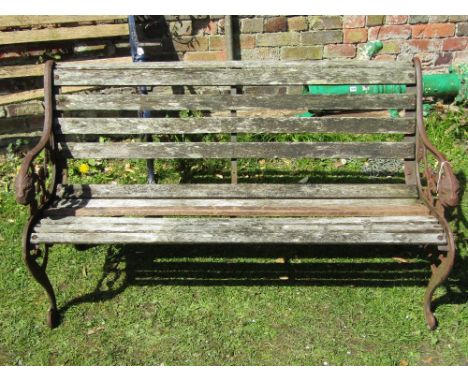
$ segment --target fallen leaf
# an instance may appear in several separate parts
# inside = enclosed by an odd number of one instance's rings
[[[433,360],[433,357],[429,356],[430,357],[425,358],[421,361],[424,361],[422,362],[428,364],[432,364]]]

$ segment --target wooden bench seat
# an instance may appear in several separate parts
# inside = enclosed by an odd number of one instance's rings
[[[57,322],[58,312],[54,291],[45,272],[49,247],[55,243],[83,244],[235,244],[310,244],[425,245],[441,255],[435,263],[423,303],[426,321],[431,330],[437,325],[430,305],[434,291],[447,277],[453,265],[455,250],[453,235],[444,216],[444,209],[456,206],[458,185],[447,159],[431,145],[425,132],[422,114],[422,82],[420,62],[350,62],[240,62],[213,63],[179,62],[126,64],[46,63],[45,68],[45,114],[44,131],[39,144],[26,155],[16,181],[17,202],[30,206],[31,216],[25,228],[23,240],[23,258],[32,275],[46,291],[50,302],[48,322],[52,328]],[[231,176],[218,183],[150,184],[118,184],[118,178],[110,184],[86,184],[68,176],[69,163],[102,160],[145,160],[149,172],[148,181],[153,182],[154,160],[166,161],[217,160],[231,165]],[[354,160],[358,179],[352,180],[333,174],[333,183],[310,181],[304,184],[254,183],[255,176],[242,183],[237,164],[239,159],[300,160],[304,158],[338,164]],[[293,88],[305,85],[350,85],[350,95],[300,95]],[[356,167],[381,159],[394,163],[401,172],[378,178]],[[391,94],[351,94],[355,84],[374,85],[400,84],[404,92]],[[86,94],[65,94],[69,86],[95,86],[102,90]],[[312,110],[320,117],[298,118],[298,111]],[[389,118],[387,109],[398,109],[400,118]],[[285,180],[279,176],[269,183]]]
[[[446,241],[443,229],[434,217],[426,216],[352,217],[340,218],[336,217],[318,218],[312,217],[290,218],[261,217],[253,218],[192,218],[116,217],[67,216],[57,219],[47,217],[40,220],[31,236],[31,243],[112,244],[196,244],[233,244],[237,243],[250,244],[286,243],[299,244],[422,244],[445,245]]]

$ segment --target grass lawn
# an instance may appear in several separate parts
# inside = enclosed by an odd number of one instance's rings
[[[56,291],[63,322],[51,332],[45,324],[46,298],[42,289],[30,276],[21,260],[21,235],[28,211],[14,202],[11,183],[20,159],[11,155],[1,160],[0,227],[0,365],[368,365],[468,365],[468,254],[465,243],[466,233],[467,196],[450,219],[456,234],[460,254],[449,281],[436,292],[436,312],[440,325],[433,333],[426,329],[422,309],[422,300],[430,271],[422,248],[400,247],[344,246],[340,247],[298,246],[99,246],[80,251],[71,246],[55,246],[51,249],[48,271]],[[364,167],[360,161],[242,161],[239,165],[240,181],[248,181],[253,177],[268,181],[299,181],[308,175],[311,182],[331,168],[341,175],[353,177]],[[466,152],[466,114],[451,111],[431,114],[427,119],[430,135],[437,147],[447,154],[464,189],[468,167]],[[81,177],[83,182],[105,182],[117,176],[120,182],[144,181],[144,163],[135,161],[129,163],[88,161],[90,172],[84,176],[78,170],[82,160],[73,165],[72,177]],[[208,171],[207,181],[225,182],[230,169],[219,161],[203,165],[196,161],[187,171],[195,176]],[[172,164],[157,163],[160,182],[178,182],[179,176]]]

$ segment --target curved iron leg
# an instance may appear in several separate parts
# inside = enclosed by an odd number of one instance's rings
[[[427,325],[430,330],[434,330],[437,325],[437,321],[432,310],[432,298],[436,288],[440,286],[447,278],[451,271],[453,267],[455,255],[455,251],[451,247],[446,256],[440,256],[439,258],[441,262],[438,266],[434,265],[432,267],[432,274],[427,288],[424,297],[423,304],[424,308],[425,318]]]
[[[50,281],[46,273],[46,270],[48,258],[48,245],[45,245],[42,264],[37,263],[37,258],[41,255],[39,248],[32,248],[29,238],[30,238],[30,228],[34,219],[31,219],[26,227],[23,248],[23,260],[26,266],[33,277],[44,289],[48,297],[50,306],[47,315],[47,323],[50,328],[56,327],[58,323],[58,313],[56,299],[54,291]]]

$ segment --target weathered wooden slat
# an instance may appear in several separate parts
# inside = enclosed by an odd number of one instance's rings
[[[143,159],[160,158],[275,158],[409,158],[413,158],[415,149],[414,144],[406,142],[315,142],[308,143],[288,142],[264,142],[230,143],[203,142],[197,143],[158,143],[154,142],[122,143],[89,143],[61,142],[60,145],[63,156],[70,158],[122,159],[129,158]]]
[[[127,19],[127,16],[121,15],[69,15],[39,16],[29,15],[25,16],[16,15],[12,16],[0,16],[0,28],[17,27],[39,25],[75,23],[84,22],[101,22],[106,21],[123,20]]]
[[[214,199],[196,199],[192,198],[184,199],[167,199],[163,198],[157,199],[135,199],[131,198],[121,199],[93,199],[60,199],[55,201],[51,209],[70,208],[84,209],[91,208],[138,208],[153,207],[186,208],[197,207],[208,208],[235,207],[256,208],[287,207],[295,208],[306,207],[319,207],[325,205],[342,206],[344,209],[348,206],[379,206],[383,204],[390,206],[405,206],[420,205],[420,203],[413,198],[397,199],[387,199],[383,201],[379,199],[273,199],[266,198],[250,199],[226,199],[222,198]]]
[[[29,118],[0,118],[0,136],[11,134],[31,133],[32,132],[42,131],[43,127],[43,117],[39,116],[33,116]]]
[[[415,233],[359,232],[315,232],[299,230],[273,233],[269,232],[265,233],[232,232],[216,232],[216,226],[204,229],[196,233],[179,232],[175,231],[168,233],[108,233],[104,235],[100,233],[31,233],[31,243],[60,243],[93,244],[138,243],[152,244],[175,243],[183,244],[206,243],[259,243],[318,244],[437,244],[441,245],[446,243],[444,235],[437,233]]]
[[[160,61],[146,62],[138,63],[138,68],[151,69],[184,69],[188,68],[193,69],[206,69],[210,70],[215,69],[244,69],[257,68],[294,69],[299,70],[322,71],[331,69],[350,68],[363,68],[367,70],[384,70],[382,71],[415,70],[412,62],[398,61],[387,62],[383,61],[367,61],[345,60],[301,61],[256,60],[250,61],[226,60],[228,61],[172,61],[168,62]],[[71,69],[82,70],[91,69],[106,70],[110,69],[127,70],[131,70],[135,69],[135,65],[129,64],[114,64],[110,66],[97,63],[90,64],[81,62],[61,62],[56,66],[61,69]]]
[[[324,110],[379,110],[392,108],[401,109],[413,109],[415,105],[415,96],[407,94],[353,95],[324,96],[314,95],[285,95],[281,96],[269,95],[220,95],[216,96],[210,95],[157,95],[111,94],[75,94],[71,95],[56,95],[56,105],[58,110],[183,110],[202,110],[213,111],[269,109],[290,109],[295,110],[299,109]]]
[[[65,27],[50,29],[44,29],[28,30],[5,32],[0,33],[0,45],[6,45],[28,43],[33,43],[51,41],[74,40],[99,38],[123,36],[128,35],[128,24],[98,24],[100,25],[89,26]]]
[[[30,65],[16,65],[0,66],[0,79],[10,78],[29,77],[34,77],[43,76],[44,72],[44,64],[32,64]],[[86,62],[100,62],[104,63],[131,62],[131,57],[130,56],[126,57],[116,57],[106,58],[95,60],[86,60]]]
[[[414,199],[309,199],[293,199],[289,200],[279,199],[166,199],[69,199],[56,201],[53,206],[45,211],[46,216],[185,216],[323,216],[393,216],[416,215],[428,215],[428,208]]]
[[[44,99],[44,89],[35,89],[33,90],[23,91],[10,94],[0,95],[0,105],[3,105],[28,101],[36,99]],[[93,87],[83,86],[75,86],[63,88],[63,93],[72,93],[87,90],[93,89]]]
[[[414,83],[415,77],[415,70],[409,65],[398,69],[381,67],[353,65],[354,66],[333,66],[323,65],[317,66],[312,63],[309,65],[293,66],[286,64],[279,66],[257,66],[233,68],[189,66],[181,67],[162,67],[158,65],[135,66],[115,69],[111,67],[102,68],[90,67],[64,67],[59,65],[55,71],[54,80],[55,85],[100,85],[129,86],[150,85],[154,86],[163,85],[167,86],[178,85],[202,86],[219,85],[233,86],[244,85],[293,85],[316,84],[383,84]]]
[[[420,223],[404,225],[400,224],[368,224],[364,225],[354,224],[331,224],[323,225],[311,224],[308,222],[296,222],[293,224],[284,223],[280,224],[269,224],[268,218],[257,218],[255,222],[241,221],[244,220],[252,220],[252,218],[239,219],[234,217],[231,221],[220,222],[218,218],[208,221],[204,218],[202,223],[196,219],[187,219],[187,221],[177,222],[159,222],[131,224],[100,222],[94,224],[81,220],[83,217],[78,217],[76,222],[67,224],[49,224],[45,221],[35,227],[33,232],[46,233],[44,232],[69,233],[83,233],[87,232],[102,233],[114,232],[155,233],[169,233],[176,230],[195,233],[200,231],[198,225],[203,224],[207,228],[216,223],[218,232],[226,233],[232,229],[252,233],[274,233],[279,231],[288,232],[293,232],[300,230],[315,232],[337,232],[341,231],[346,232],[357,232],[361,231],[376,232],[409,233],[436,233],[443,234],[443,230],[440,224],[432,224]],[[183,220],[181,219],[168,219],[171,220]],[[300,217],[295,220],[303,220]],[[139,220],[146,220],[144,217]]]
[[[56,225],[59,226],[65,226],[69,224],[81,225],[87,227],[103,224],[116,225],[120,224],[125,225],[145,226],[146,225],[163,225],[167,227],[187,225],[197,227],[207,224],[243,226],[244,225],[255,225],[260,224],[273,226],[296,225],[318,226],[337,225],[350,225],[361,226],[380,225],[401,227],[412,226],[419,224],[426,225],[440,225],[438,221],[434,216],[428,215],[410,215],[408,216],[384,216],[362,217],[315,217],[293,218],[284,217],[280,218],[264,218],[260,217],[252,218],[215,218],[217,219],[200,217],[194,218],[174,218],[138,217],[108,217],[78,216],[66,216],[59,218],[42,218],[35,227]],[[58,228],[51,228],[51,231],[57,232]]]
[[[63,134],[92,134],[111,135],[134,134],[189,134],[212,133],[332,133],[365,134],[399,133],[408,134],[414,133],[415,127],[415,118],[396,118],[335,117],[323,118],[297,118],[293,117],[263,118],[215,117],[211,118],[80,118],[58,118],[59,128],[57,132]]]
[[[331,199],[343,198],[350,199],[356,198],[365,199],[417,198],[417,187],[404,184],[239,184],[235,185],[225,184],[135,184],[131,185],[97,184],[95,185],[78,185],[60,186],[59,195],[64,198],[81,198],[108,199],[112,198],[119,199],[124,198],[141,199],[162,198],[173,199],[184,198],[201,199],[215,198],[238,199],[259,198],[282,199],[318,198]]]

